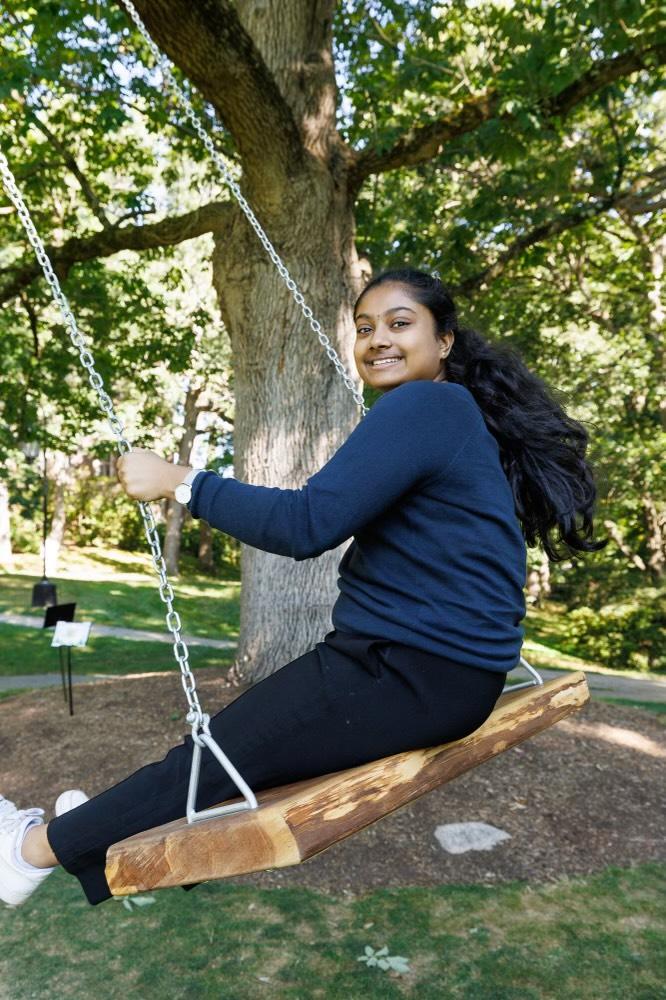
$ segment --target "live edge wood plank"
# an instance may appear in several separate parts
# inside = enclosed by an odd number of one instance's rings
[[[429,791],[540,732],[582,707],[590,699],[585,674],[577,671],[537,686],[503,694],[490,718],[474,733],[456,742],[402,753],[346,770],[257,793],[258,808],[189,825],[184,819],[141,833],[108,848],[106,874],[113,895],[125,895],[153,889],[198,882],[296,864],[315,855]]]

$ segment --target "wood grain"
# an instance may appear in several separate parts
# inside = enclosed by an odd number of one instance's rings
[[[427,792],[551,726],[583,706],[590,698],[585,674],[578,671],[534,687],[503,695],[489,719],[477,730],[460,741],[399,754],[353,768],[258,793],[259,808],[189,825],[184,819],[141,833],[108,848],[106,876],[114,896],[294,865],[317,854]]]

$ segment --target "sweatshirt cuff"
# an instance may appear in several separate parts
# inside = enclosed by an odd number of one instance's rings
[[[221,478],[214,472],[210,470],[204,470],[197,475],[192,486],[192,495],[188,507],[189,512],[193,518],[199,518],[200,502],[202,494],[202,490],[207,482],[209,483],[213,480],[220,480]]]

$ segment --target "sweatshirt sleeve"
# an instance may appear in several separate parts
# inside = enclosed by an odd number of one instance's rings
[[[193,516],[253,547],[299,560],[315,557],[345,541],[383,512],[420,481],[434,475],[442,475],[474,425],[475,408],[457,391],[450,392],[441,384],[417,381],[403,384],[380,397],[330,460],[299,489],[284,489],[247,484],[231,477],[221,477],[210,471],[196,477],[189,509]]]

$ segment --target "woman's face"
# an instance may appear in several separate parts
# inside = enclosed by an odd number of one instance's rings
[[[358,372],[364,383],[374,388],[386,391],[408,381],[421,380],[446,381],[442,360],[449,352],[453,342],[453,334],[449,331],[441,338],[437,336],[436,323],[431,311],[411,297],[408,286],[387,283],[371,289],[361,297],[355,315],[356,334],[354,357]]]

